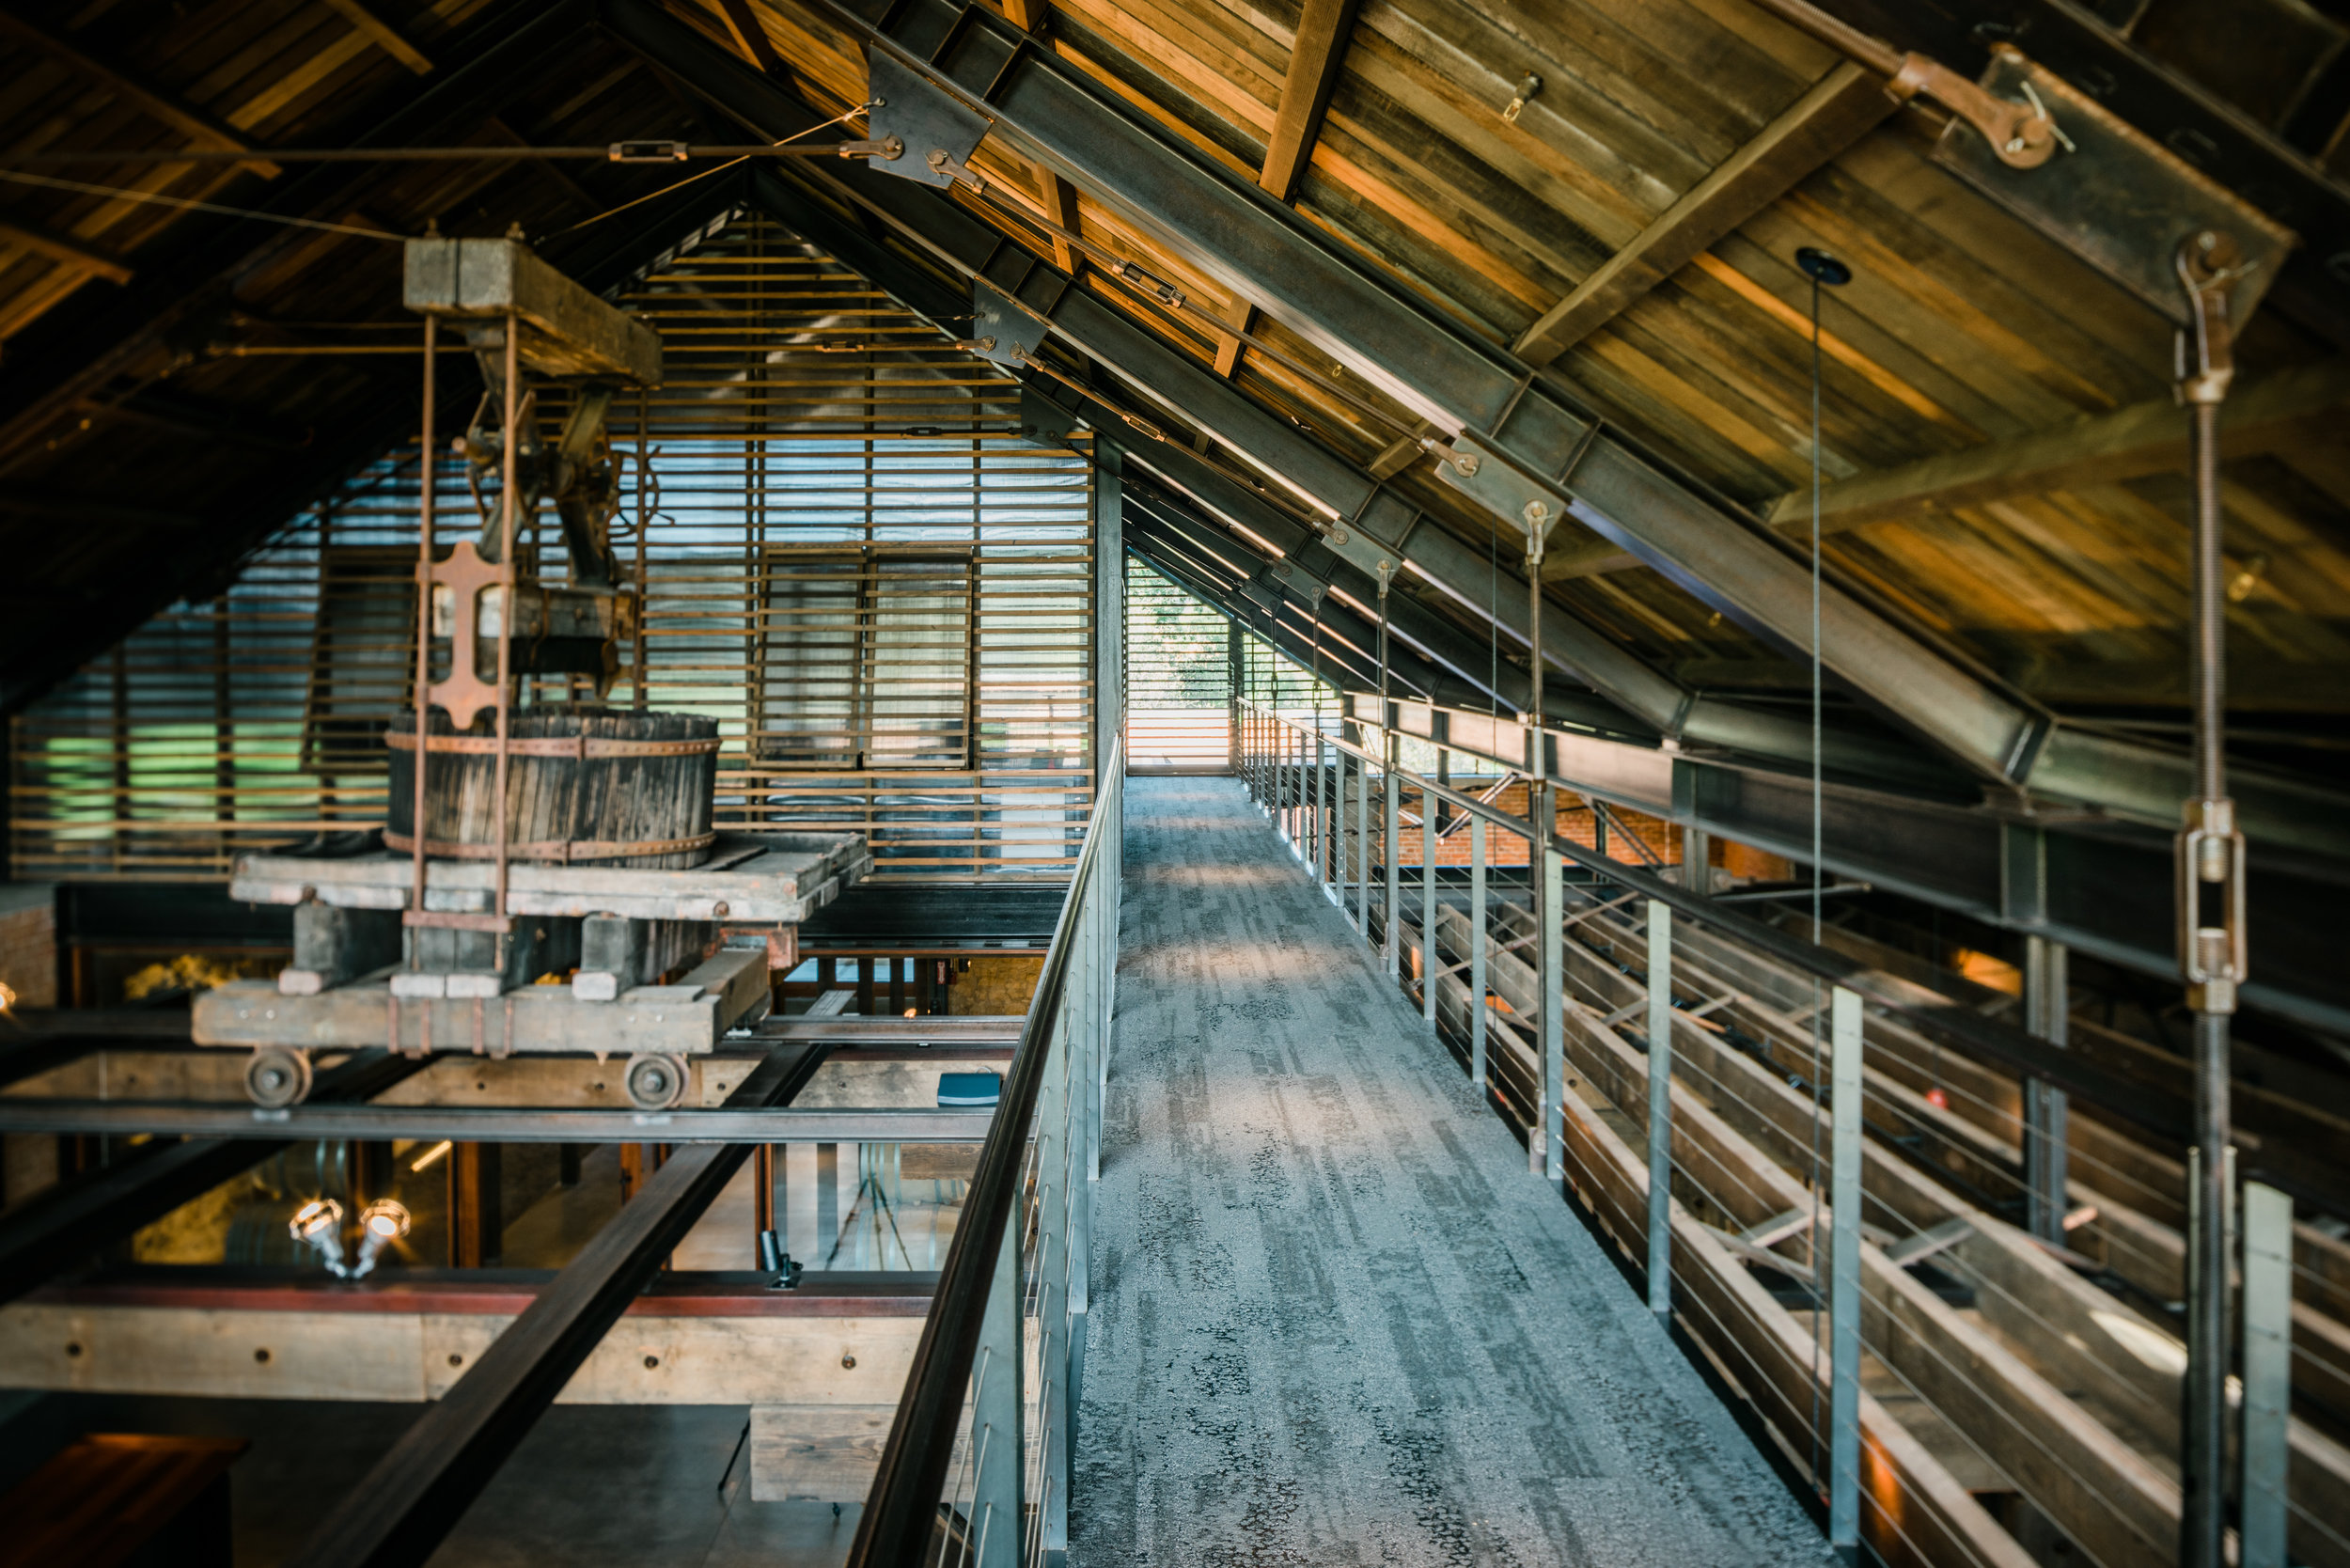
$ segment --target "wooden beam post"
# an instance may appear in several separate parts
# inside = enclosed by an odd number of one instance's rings
[[[1821,501],[1823,529],[1842,529],[1915,513],[1926,507],[1975,505],[2009,494],[2121,480],[2186,467],[2187,420],[2168,396],[2104,414],[2085,416],[2060,428],[1986,444],[1838,480],[1824,487]],[[2220,436],[2222,461],[2272,452],[2296,443],[2319,448],[2339,436],[2339,414],[2350,404],[2350,360],[2334,359],[2277,373],[2231,396]],[[1810,500],[1809,490],[1783,494],[1772,507],[1768,519],[1775,528],[1809,526]]]
[[[502,1146],[492,1143],[456,1143],[446,1162],[448,1175],[449,1262],[453,1267],[478,1267],[496,1264],[502,1255]]]
[[[1259,181],[1261,187],[1284,203],[1291,200],[1297,181],[1308,163],[1344,58],[1355,18],[1355,0],[1306,0],[1292,44],[1288,70]]]
[[[327,0],[328,4],[381,49],[417,75],[431,74],[434,68],[432,61],[413,45],[394,27],[359,0]]]
[[[1887,92],[1885,79],[1851,62],[1841,62],[1790,107],[1682,196],[1521,336],[1513,351],[1530,365],[1545,365],[1644,296],[1670,274],[1831,159],[1891,114],[1898,104]]]
[[[796,84],[789,66],[767,35],[747,0],[718,0],[719,14],[736,48],[755,62],[765,75],[791,90],[797,91]]]
[[[13,221],[0,220],[0,244],[13,245],[64,265],[119,285],[129,283],[136,274],[128,262],[74,237],[38,226]]]

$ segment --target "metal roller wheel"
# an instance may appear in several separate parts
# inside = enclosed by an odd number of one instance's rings
[[[682,1101],[690,1076],[683,1058],[669,1055],[648,1054],[633,1057],[627,1067],[623,1080],[633,1105],[643,1111],[656,1111],[673,1108]]]
[[[257,1048],[244,1070],[244,1083],[250,1100],[257,1105],[268,1109],[283,1109],[306,1101],[313,1087],[313,1070],[306,1053],[282,1047]]]

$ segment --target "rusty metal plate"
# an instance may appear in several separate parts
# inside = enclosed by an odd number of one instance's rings
[[[2230,318],[2240,328],[2276,277],[2297,237],[2051,72],[2009,47],[1997,54],[1981,82],[1993,95],[2013,102],[2039,101],[2072,145],[2035,169],[2020,170],[2005,165],[1975,129],[1955,118],[1942,132],[1934,158],[2035,228],[2108,275],[2175,323],[2186,324],[2186,301],[2173,263],[2181,241],[2205,228],[2228,231],[2249,266],[2231,302]]]

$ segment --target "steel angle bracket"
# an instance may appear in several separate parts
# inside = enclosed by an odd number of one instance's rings
[[[948,92],[877,45],[870,51],[868,102],[869,139],[885,144],[896,142],[904,149],[900,154],[879,153],[867,158],[870,167],[939,188],[951,187],[994,123],[992,118]]]
[[[2239,250],[2241,270],[2228,310],[2239,329],[2278,275],[2298,237],[2011,45],[2000,45],[1981,82],[1993,96],[2043,107],[2057,128],[2061,150],[2037,168],[2017,169],[2002,163],[1982,136],[1955,118],[1940,134],[1933,158],[2039,231],[2115,280],[2171,321],[2186,326],[2186,306],[2173,261],[2182,242],[2201,231],[2231,235]]]
[[[1528,473],[1500,453],[1497,447],[1474,432],[1463,431],[1448,452],[1440,453],[1439,473],[1444,481],[1497,517],[1516,526],[1530,539],[1539,534],[1544,537],[1568,509],[1558,484]]]
[[[972,285],[974,311],[972,337],[964,346],[980,357],[1016,370],[1025,368],[1050,332],[1050,323],[1024,307],[985,279],[975,278]]]

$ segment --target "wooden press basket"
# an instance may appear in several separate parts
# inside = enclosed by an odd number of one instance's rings
[[[507,790],[508,855],[513,861],[674,869],[697,866],[710,856],[718,734],[713,717],[559,703],[517,710],[510,714]],[[426,780],[426,855],[445,859],[493,859],[496,820],[492,809],[496,759],[493,720],[484,714],[468,732],[455,733],[446,713],[431,712]],[[414,852],[415,726],[412,711],[395,719],[385,734],[391,754],[386,846],[399,853]]]

